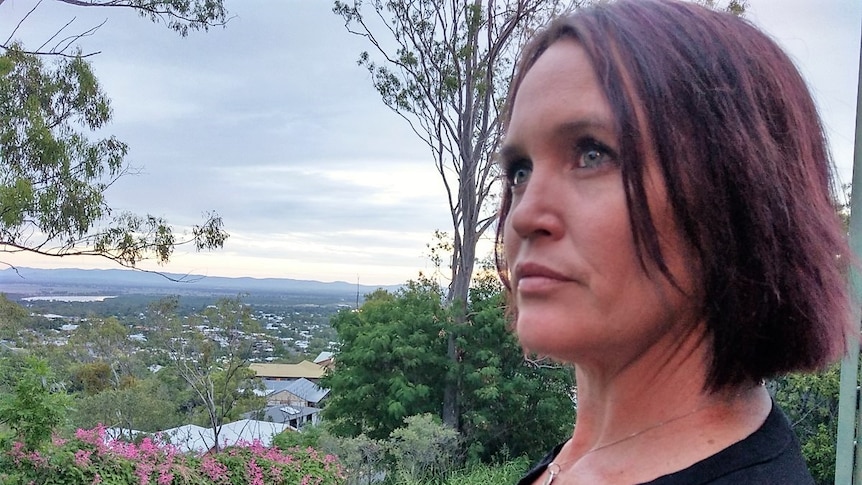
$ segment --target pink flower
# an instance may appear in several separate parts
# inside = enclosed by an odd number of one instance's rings
[[[170,485],[172,482],[174,477],[172,473],[169,473],[163,470],[162,473],[161,471],[157,480],[158,485]]]
[[[33,451],[26,455],[26,456],[32,463],[38,467],[41,466],[46,466],[48,462],[48,459],[40,454],[38,451]]]
[[[152,472],[153,468],[151,464],[145,462],[139,461],[136,465],[136,471],[135,473],[138,477],[140,481],[140,485],[148,485],[150,481],[150,475]]]
[[[88,467],[91,463],[91,459],[90,459],[92,452],[88,450],[81,449],[75,452],[74,459],[76,466],[83,468]]]
[[[264,485],[263,478],[263,472],[259,465],[256,462],[254,458],[249,460],[247,467],[247,471],[250,478],[251,478],[250,485]]]
[[[216,460],[212,456],[206,455],[201,462],[201,469],[209,478],[215,482],[221,482],[228,477],[228,468]]]
[[[16,464],[16,465],[20,465],[21,460],[26,457],[26,455],[23,450],[24,448],[24,443],[15,441],[13,444],[12,448],[9,453],[13,458]]]

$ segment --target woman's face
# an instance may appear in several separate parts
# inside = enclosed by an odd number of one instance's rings
[[[503,229],[504,251],[517,310],[516,332],[522,345],[529,351],[574,363],[622,359],[624,363],[662,341],[674,342],[696,315],[691,300],[648,263],[645,271],[636,253],[618,159],[618,141],[613,114],[583,48],[573,40],[564,39],[553,43],[527,72],[516,94],[502,154],[503,167],[511,187],[511,206]],[[654,161],[646,160],[644,178],[648,201],[667,266],[685,293],[692,294],[691,273],[687,268],[684,251],[667,206],[664,185]]]

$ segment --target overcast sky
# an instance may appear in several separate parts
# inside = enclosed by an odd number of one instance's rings
[[[201,222],[205,211],[219,212],[231,236],[221,251],[197,254],[180,250],[162,271],[225,276],[277,277],[384,284],[400,283],[430,269],[426,249],[435,229],[450,231],[445,192],[426,150],[403,120],[383,106],[364,70],[355,64],[359,53],[367,48],[362,39],[348,34],[327,0],[226,1],[233,16],[227,27],[183,37],[124,10],[81,8],[46,0],[19,29],[16,36],[34,49],[72,18],[71,33],[108,21],[81,45],[84,52],[101,51],[90,60],[105,91],[113,101],[114,121],[105,131],[130,144],[129,162],[142,172],[122,179],[108,191],[109,202],[115,209],[160,215],[179,227]],[[750,0],[747,17],[775,37],[797,62],[817,98],[843,182],[851,179],[862,4],[859,0]],[[47,259],[2,255],[4,260],[24,267],[115,267],[101,260]],[[7,0],[0,5],[0,37],[4,41],[35,1]]]

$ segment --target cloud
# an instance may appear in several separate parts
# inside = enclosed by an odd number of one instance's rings
[[[130,145],[129,162],[141,169],[141,175],[122,178],[108,192],[109,201],[119,209],[162,216],[183,228],[200,222],[203,211],[219,211],[231,236],[224,251],[199,255],[180,250],[167,270],[218,274],[354,280],[357,274],[371,283],[397,283],[428,269],[424,253],[435,228],[451,232],[446,195],[427,148],[403,120],[384,106],[356,59],[369,45],[362,38],[348,34],[328,3],[317,0],[268,1],[246,0],[227,4],[235,16],[226,26],[183,38],[126,10],[71,7],[61,2],[45,2],[18,33],[30,45],[38,45],[75,16],[71,29],[84,30],[109,18],[94,36],[83,39],[85,51],[102,51],[90,59],[104,89],[113,100],[114,121],[102,134],[113,134]],[[799,63],[817,98],[844,181],[850,176],[862,5],[856,0],[823,2],[751,0],[748,17],[774,35]],[[0,4],[1,19],[20,18],[32,6],[13,0]],[[13,27],[0,24],[0,37]]]

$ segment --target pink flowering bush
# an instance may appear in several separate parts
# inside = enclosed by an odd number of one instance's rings
[[[221,452],[197,456],[180,453],[174,447],[146,438],[138,444],[106,439],[104,428],[99,427],[92,430],[78,430],[73,438],[66,440],[56,439],[37,450],[31,451],[20,442],[14,442],[0,453],[0,483],[12,485],[74,484],[131,485],[278,485],[283,484],[340,485],[345,483],[345,476],[335,456],[321,454],[313,448],[294,448],[286,451],[262,446],[259,442],[245,443],[225,449]]]

